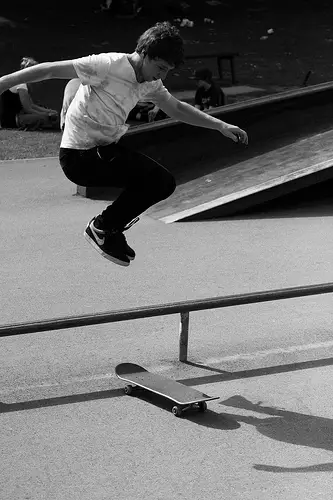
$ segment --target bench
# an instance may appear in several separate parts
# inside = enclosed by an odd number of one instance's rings
[[[237,84],[234,61],[235,57],[239,56],[239,53],[235,52],[208,51],[200,53],[192,54],[185,54],[185,59],[188,60],[201,59],[216,58],[219,76],[222,81],[223,77],[223,65],[222,63],[224,59],[229,62],[230,67],[232,84]]]

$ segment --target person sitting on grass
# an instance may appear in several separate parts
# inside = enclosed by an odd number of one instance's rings
[[[224,94],[221,88],[214,83],[212,73],[209,68],[202,68],[195,71],[195,78],[197,82],[198,87],[195,96],[195,107],[203,111],[213,108],[225,105],[226,103],[226,99]]]
[[[211,129],[236,142],[247,144],[248,140],[246,132],[238,127],[202,112],[189,104],[181,102],[169,93],[163,83],[169,71],[183,63],[184,55],[184,45],[178,29],[167,22],[159,22],[144,32],[139,38],[134,53],[113,52],[87,56],[72,60],[42,63],[5,76],[0,78],[0,94],[15,85],[54,78],[72,79],[79,78],[81,83],[67,111],[59,156],[61,166],[68,179],[77,185],[84,186],[123,187],[120,195],[103,211],[89,221],[84,232],[85,238],[103,257],[119,265],[128,266],[136,255],[134,250],[129,246],[123,233],[137,221],[139,215],[156,203],[169,197],[176,188],[175,178],[166,168],[151,158],[126,146],[121,140],[129,127],[126,123],[129,113],[139,101],[152,102],[170,117],[191,125]]]
[[[195,107],[203,111],[216,107],[222,106],[226,104],[226,100],[225,95],[220,87],[215,84],[212,77],[212,72],[207,68],[203,68],[196,71],[195,76],[198,82],[198,88],[195,95]],[[130,114],[130,119],[147,122],[157,121],[168,117],[155,105],[146,103],[146,109],[142,112],[138,109],[134,109]],[[138,103],[138,108],[140,107],[140,103]]]
[[[128,119],[132,121],[137,121],[147,123],[149,123],[167,118],[167,115],[157,106],[152,103],[142,102],[138,102],[134,109],[129,113]]]
[[[11,87],[3,93],[1,98],[2,104],[1,119],[1,127],[6,128],[15,128],[31,130],[58,128],[58,112],[39,105],[34,102],[29,91],[28,87],[24,82]],[[31,57],[23,57],[20,64],[20,68],[22,69],[37,65],[39,63]]]

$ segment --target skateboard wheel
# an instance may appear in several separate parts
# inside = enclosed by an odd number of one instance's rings
[[[131,385],[127,385],[127,387],[126,385],[124,389],[125,393],[125,394],[130,395],[133,391],[133,387]]]
[[[203,402],[199,403],[199,409],[201,412],[205,412],[207,409],[207,404],[206,402]]]
[[[173,406],[171,412],[172,410],[173,415],[177,416],[175,417],[180,417],[182,414],[182,409],[180,407],[176,406]]]

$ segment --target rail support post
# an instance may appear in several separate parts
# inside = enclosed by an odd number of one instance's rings
[[[189,324],[189,312],[181,312],[180,315],[180,320],[179,343],[179,361],[183,362],[187,362],[188,346]]]

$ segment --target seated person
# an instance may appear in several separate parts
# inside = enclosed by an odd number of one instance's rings
[[[128,116],[128,120],[134,121],[147,122],[151,122],[161,120],[167,118],[167,115],[157,106],[152,103],[144,102],[139,101],[135,107],[131,111]]]
[[[0,117],[1,127],[27,129],[31,130],[56,128],[58,120],[58,112],[35,103],[32,99],[27,84],[21,84],[13,87],[4,92],[1,97],[1,115]],[[23,57],[19,68],[22,69],[38,64],[32,57]]]
[[[212,72],[207,68],[200,68],[195,73],[195,78],[197,81],[198,88],[195,95],[195,107],[203,111],[208,110],[212,108],[222,106],[226,104],[226,99],[224,94],[222,90],[219,86],[214,83],[212,76]]]

